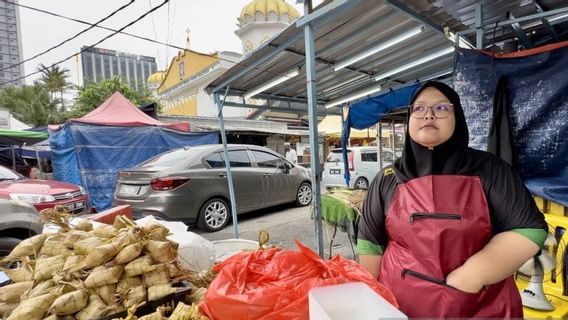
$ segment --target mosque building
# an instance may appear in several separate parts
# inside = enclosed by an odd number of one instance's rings
[[[216,109],[212,96],[207,95],[204,89],[208,84],[217,78],[241,59],[241,54],[225,51],[209,54],[200,53],[189,48],[189,34],[186,45],[186,50],[180,51],[172,60],[167,71],[159,71],[149,76],[147,80],[149,89],[155,93],[162,106],[161,115],[166,116],[205,117],[216,117]],[[242,8],[238,21],[238,28],[234,33],[241,39],[244,56],[248,54],[264,44],[274,35],[280,32],[300,16],[297,10],[284,0],[253,0]],[[224,112],[225,117],[250,118],[259,114],[252,109],[225,107]]]

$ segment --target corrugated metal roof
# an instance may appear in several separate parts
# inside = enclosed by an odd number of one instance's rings
[[[277,122],[273,121],[226,118],[224,120],[225,124],[225,128],[227,131],[250,132],[254,132],[274,134],[294,135],[305,136],[309,136],[309,132],[306,127],[305,130],[288,128],[287,122]],[[181,121],[188,121],[192,132],[203,132],[218,131],[220,130],[220,126],[218,118],[206,117],[196,117],[167,116],[158,118],[165,123],[177,123]],[[320,131],[320,135],[324,136],[324,133]]]
[[[508,12],[513,12],[515,17],[538,13],[533,1],[484,1],[464,0],[456,1],[436,0],[401,1],[389,0],[350,0],[344,9],[333,14],[332,19],[324,19],[314,22],[316,62],[317,98],[320,105],[360,91],[377,84],[382,83],[385,89],[428,78],[452,68],[454,56],[450,54],[397,73],[377,82],[373,80],[374,76],[408,64],[429,54],[438,52],[453,46],[453,42],[448,39],[441,30],[447,26],[453,31],[475,28],[475,8],[478,3],[484,4],[485,23],[493,23],[498,20],[505,20]],[[231,78],[229,95],[239,95],[263,85],[295,68],[300,68],[300,74],[259,94],[256,98],[267,98],[292,99],[303,104],[307,97],[304,48],[303,28],[292,24],[262,47],[245,57],[236,65],[210,84],[207,89],[208,93]],[[343,60],[384,42],[421,25],[427,26],[425,31],[403,42],[386,49],[338,71],[334,71],[332,67]],[[240,76],[237,76],[256,62],[267,57],[272,52],[287,42],[292,42],[286,49]],[[554,0],[539,0],[543,8],[553,9],[565,6],[566,1]],[[500,35],[504,36],[507,31],[511,38],[515,35],[504,27]],[[333,2],[325,2],[318,10]],[[563,30],[556,25],[557,31]],[[219,90],[220,95],[225,90]]]
[[[548,11],[568,6],[567,0],[520,0],[514,1],[506,0],[415,0],[413,1],[399,1],[420,15],[443,27],[448,27],[452,30],[457,31],[475,28],[475,12],[478,5],[482,4],[483,23],[489,29],[484,38],[484,47],[490,46],[493,41],[493,30],[495,28],[496,41],[517,41],[514,33],[509,26],[503,26],[494,27],[497,22],[502,22],[509,19],[509,14],[513,17],[522,17],[536,14],[542,11]],[[546,26],[539,20],[521,22],[520,26],[527,32],[529,39],[536,44],[543,44],[554,40]],[[552,27],[561,40],[567,40],[568,18],[557,21],[551,21]],[[469,39],[474,43],[475,35],[469,35]],[[558,17],[552,15],[551,19]]]

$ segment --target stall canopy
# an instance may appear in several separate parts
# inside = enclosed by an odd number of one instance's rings
[[[20,146],[24,145],[31,145],[45,140],[49,137],[47,133],[28,131],[24,131],[4,129],[0,129],[0,145],[10,145],[8,146],[16,145]]]
[[[349,110],[343,133],[344,140],[349,139],[349,129],[353,128],[361,130],[375,125],[394,110],[397,109],[407,107],[410,99],[420,86],[421,85],[418,83],[413,84],[396,89],[392,89],[382,94],[363,100],[352,105]]]
[[[394,110],[407,107],[411,98],[420,87],[419,82],[396,89],[392,89],[385,93],[361,101],[351,106],[347,119],[346,119],[342,136],[343,159],[346,185],[349,185],[350,177],[349,163],[347,160],[347,155],[346,150],[350,136],[351,128],[362,129],[372,127]]]
[[[10,129],[17,130],[27,130],[31,127],[30,126],[22,122],[17,119],[11,114],[10,113],[9,119],[10,125]]]
[[[150,117],[138,108],[119,92],[116,92],[100,106],[84,116],[78,119],[73,119],[69,122],[79,123],[129,127],[132,126],[152,126],[163,127],[183,131],[189,131],[189,123],[180,123],[166,124]]]
[[[90,205],[99,211],[111,207],[114,192],[117,173],[123,169],[133,167],[146,160],[156,155],[175,148],[188,146],[218,143],[218,133],[190,133],[184,130],[175,130],[170,128],[185,128],[182,124],[167,125],[150,118],[141,112],[123,96],[116,93],[103,104],[84,118],[71,120],[54,130],[50,130],[49,138],[52,154],[52,163],[54,179],[82,185],[87,190],[90,200]]]

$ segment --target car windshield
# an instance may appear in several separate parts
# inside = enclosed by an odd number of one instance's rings
[[[186,149],[178,149],[165,153],[161,154],[141,164],[140,167],[146,168],[151,167],[171,167],[187,161],[185,160],[189,158],[189,154]]]
[[[20,180],[24,178],[20,175],[4,167],[0,167],[0,181],[13,180]]]

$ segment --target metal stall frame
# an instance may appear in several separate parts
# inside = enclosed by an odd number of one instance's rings
[[[227,106],[271,110],[282,112],[308,114],[310,125],[310,140],[313,199],[315,218],[314,226],[317,252],[323,258],[323,242],[319,186],[321,181],[317,123],[318,115],[334,114],[341,115],[341,110],[348,102],[363,99],[368,96],[415,82],[435,79],[447,81],[453,74],[455,48],[470,41],[462,30],[474,31],[478,35],[483,31],[492,27],[492,23],[483,23],[483,7],[476,8],[478,20],[469,24],[455,23],[444,29],[438,17],[427,12],[421,13],[409,7],[415,2],[399,0],[344,0],[326,1],[312,11],[312,0],[304,0],[304,15],[240,61],[208,86],[207,92],[214,95],[218,110],[222,135],[224,136],[223,107]],[[237,216],[234,190],[230,190],[235,239],[238,238]],[[568,12],[568,7],[539,13],[539,17]],[[257,99],[266,101],[265,105],[248,104],[246,99],[253,96]],[[270,101],[283,102],[288,106],[271,106]],[[490,12],[484,15],[491,18],[501,12]],[[226,137],[222,137],[227,160],[227,148]],[[232,176],[227,165],[229,184],[232,185]],[[483,36],[479,36],[479,46],[483,49]],[[303,80],[296,78],[302,72],[306,72]],[[515,18],[517,22],[524,18]],[[235,97],[227,101],[227,97]]]

